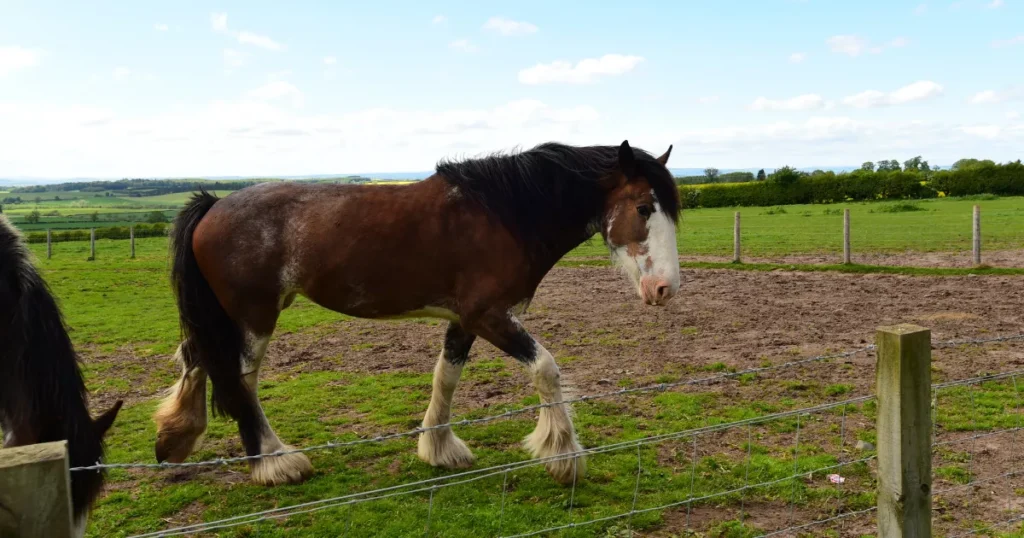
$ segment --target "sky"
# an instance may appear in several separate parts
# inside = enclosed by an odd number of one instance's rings
[[[601,2],[571,0],[310,2],[302,1],[55,2],[44,0],[5,0],[0,7],[0,178],[261,176],[416,171],[431,170],[438,160],[526,148],[548,140],[584,145],[629,143],[657,155],[673,144],[670,167],[766,168],[858,165],[862,162],[922,156],[934,164],[947,165],[962,157],[1015,160],[1024,156],[1024,0],[899,1],[895,0],[704,0]]]

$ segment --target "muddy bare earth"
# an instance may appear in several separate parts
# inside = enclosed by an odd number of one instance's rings
[[[558,358],[570,394],[593,394],[633,386],[709,375],[709,367],[743,370],[821,354],[852,350],[873,343],[876,327],[910,322],[932,329],[933,342],[1024,333],[1024,277],[1006,276],[927,277],[873,274],[865,275],[776,271],[684,270],[681,293],[666,307],[645,306],[620,274],[607,267],[558,267],[545,279],[523,323]],[[356,320],[323,325],[298,333],[280,334],[272,341],[265,364],[265,377],[286,376],[327,369],[366,373],[431,372],[443,342],[444,324],[409,321],[385,322]],[[1024,343],[1008,342],[976,347],[937,347],[933,353],[933,383],[1021,369],[1024,364]],[[1006,509],[1024,509],[1012,481],[994,479],[989,483],[948,492],[937,501],[938,526],[962,528],[964,516],[993,522],[1005,519]],[[873,393],[875,356],[868,352],[844,359],[802,366],[773,376],[814,381],[823,386],[839,382],[853,387],[845,397]],[[517,401],[534,392],[525,373],[520,376],[466,377],[455,395],[456,416],[469,410]],[[972,473],[978,477],[995,477],[1007,471],[1012,441],[1007,434],[972,441]],[[736,509],[695,508],[688,516],[686,506],[666,512],[666,525],[653,536],[685,535],[685,527],[702,529]],[[793,512],[785,504],[746,506],[751,522],[763,528],[785,528],[787,519],[803,522],[835,514]],[[789,390],[785,383],[722,384],[700,388],[743,400],[767,401]],[[873,514],[844,520],[842,536],[872,532]],[[165,369],[170,357],[133,358],[125,355],[87,358],[124,363],[139,361]],[[477,341],[470,362],[504,357],[493,345]],[[117,397],[153,398],[153,392],[127,392],[98,394],[101,403]],[[935,481],[935,491],[956,486],[954,482]],[[820,529],[809,528],[802,532],[818,536]],[[116,376],[120,364],[113,364],[111,374]]]
[[[918,267],[927,268],[970,268],[975,266],[971,250],[965,250],[958,252],[918,252],[914,251],[881,253],[874,252],[859,253],[854,250],[850,257],[853,263],[865,265]],[[834,254],[810,254],[767,256],[743,256],[743,261],[750,263],[807,264],[811,265],[843,263],[841,253]],[[982,250],[982,265],[1001,268],[1024,268],[1024,250]],[[697,256],[683,255],[680,259],[684,262],[732,262],[731,256]]]

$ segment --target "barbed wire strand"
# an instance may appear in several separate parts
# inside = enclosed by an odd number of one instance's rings
[[[432,426],[422,426],[408,431],[343,442],[334,441],[317,445],[267,453],[194,462],[126,463],[97,463],[93,465],[69,468],[71,472],[140,468],[147,469],[182,468],[211,466],[221,466],[299,453],[336,449],[414,436],[430,431],[487,423],[547,408],[613,397],[643,393],[660,392],[679,387],[709,384],[748,375],[791,368],[823,361],[846,358],[874,350],[876,345],[870,345],[842,353],[821,355],[770,366],[752,368],[700,378],[611,391],[546,403],[541,403],[475,419],[465,419]],[[1024,339],[1024,333],[1016,335],[978,339],[960,340],[933,343],[932,347],[941,346],[990,343]]]
[[[745,489],[754,489],[766,487],[798,479],[808,474],[804,472],[777,479],[734,489],[661,505],[594,519],[578,523],[574,523],[542,529],[525,533],[501,537],[505,538],[522,538],[573,528],[619,519],[632,515],[664,510],[685,504],[705,501],[721,497],[740,493]],[[837,464],[814,469],[810,473],[820,473],[855,464],[867,462],[876,459],[874,455],[856,460],[843,464]]]
[[[766,534],[757,535],[764,538],[778,535],[783,533],[787,533],[815,526],[822,525],[836,521],[844,521],[849,518],[867,514],[876,511],[878,507],[872,507],[866,509],[840,514],[823,520],[819,520],[797,526],[788,527],[784,529],[780,529]]]
[[[474,481],[504,473],[513,468],[540,465],[549,461],[570,457],[575,458],[586,453],[599,453],[616,449],[626,446],[637,446],[679,437],[693,436],[696,446],[696,437],[701,433],[717,431],[744,424],[753,424],[771,420],[775,420],[787,416],[794,416],[830,409],[841,405],[845,406],[872,400],[875,396],[864,396],[841,402],[816,406],[748,419],[731,423],[717,424],[698,429],[671,433],[632,441],[626,441],[592,449],[535,460],[524,462],[520,462],[443,477],[437,477],[433,479],[366,492],[352,494],[332,499],[328,499],[255,513],[199,525],[206,529],[210,529],[209,525],[225,522],[229,522],[233,526],[298,514],[295,510],[307,506],[311,506],[313,511],[326,508],[327,503],[343,499],[349,499],[333,506],[371,501],[398,495],[402,495],[425,491],[433,491],[437,486],[410,491],[402,491],[374,497],[369,496],[387,491],[392,491],[414,487],[419,484],[444,480],[451,480],[456,477],[476,474],[500,468],[503,471],[473,477],[464,481],[445,484],[443,487]],[[1002,379],[1015,377],[1024,371],[1017,371],[983,376],[943,383],[932,387],[936,390]],[[872,349],[875,346],[868,346],[857,350],[829,356],[815,357],[780,365],[778,367],[789,366],[833,358],[846,357]],[[626,389],[605,394],[574,399],[579,402],[607,395],[613,395],[639,392],[643,389],[652,390],[662,390],[666,384],[634,389]],[[742,375],[750,371],[743,371],[706,378],[671,384],[675,386],[690,385]],[[1001,341],[1024,338],[1024,334],[1013,337],[1001,337],[982,339],[986,342]],[[693,498],[692,491],[689,498],[674,504],[677,506],[685,503],[690,507],[693,503],[704,499],[703,497]],[[174,535],[167,533],[182,529],[167,530],[140,536],[165,536]],[[530,406],[535,409],[567,403],[563,401],[546,405]],[[717,496],[725,495],[746,489],[750,485],[745,485],[743,489],[712,495]],[[773,481],[756,485],[752,487],[763,487],[777,482]],[[750,370],[763,371],[776,368],[766,367]],[[847,463],[846,465],[872,459],[873,457]],[[97,470],[94,465],[93,468],[78,468],[75,470]],[[224,464],[224,460],[217,460],[214,464]],[[658,508],[640,510],[640,513],[653,510]],[[517,412],[525,412],[531,409],[523,408]],[[468,422],[462,421],[448,425],[456,425]],[[494,416],[499,419],[509,413]],[[829,468],[822,468],[811,472],[819,472]],[[626,514],[637,513],[634,509]],[[970,343],[981,343],[978,339]],[[123,466],[127,464],[112,464],[116,466]],[[264,456],[272,456],[281,454],[269,454]],[[691,487],[694,478],[691,474]],[[359,440],[367,442],[372,440]],[[576,526],[576,522],[570,525]],[[263,519],[253,519],[258,517]]]
[[[364,492],[355,493],[247,514],[171,530],[191,532],[196,528],[203,528],[207,525],[233,523],[233,526],[246,524],[258,516],[274,516],[294,510],[314,507],[331,503],[346,504],[354,504],[399,495],[428,491],[439,483],[457,479],[466,479],[460,481],[444,484],[444,487],[475,481],[524,468],[540,466],[552,462],[588,455],[599,454],[693,436],[695,440],[700,435],[732,428],[789,418],[799,414],[807,414],[825,411],[846,404],[859,403],[873,399],[873,396],[865,396],[844,401],[776,413],[729,423],[715,424],[696,429],[686,430],[615,443],[548,457],[515,462],[397,485]],[[168,536],[169,530],[140,535],[136,538],[155,536]],[[399,491],[419,486],[429,486],[409,491]],[[694,478],[695,474],[691,478],[691,487]],[[362,498],[377,495],[369,499]]]
[[[197,467],[204,466],[220,466],[298,453],[341,448],[414,436],[430,431],[487,423],[542,409],[600,399],[643,393],[660,392],[679,387],[709,384],[752,374],[791,368],[807,364],[845,358],[876,349],[873,344],[853,350],[840,353],[823,355],[792,361],[777,365],[753,368],[694,379],[630,388],[521,407],[498,414],[474,419],[465,419],[432,426],[422,426],[408,431],[343,442],[334,441],[317,445],[256,455],[214,459],[205,461],[173,463],[168,462],[154,463],[100,463],[89,466],[73,467],[70,471],[93,471],[105,469],[117,469],[140,468],[152,469]]]

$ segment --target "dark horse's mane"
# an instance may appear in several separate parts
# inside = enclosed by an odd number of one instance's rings
[[[554,224],[586,223],[585,238],[597,232],[595,217],[600,215],[605,197],[601,181],[617,169],[619,146],[571,146],[552,142],[539,145],[529,150],[507,154],[497,153],[482,157],[458,161],[443,160],[436,167],[436,172],[458,189],[460,194],[475,200],[496,214],[505,225],[519,235],[521,239],[535,244],[544,242],[544,233]],[[663,211],[676,223],[679,212],[679,195],[671,174],[649,153],[633,147],[637,175],[644,176],[651,185]]]
[[[20,235],[4,216],[0,214],[0,425],[11,430],[4,432],[17,443],[18,432],[29,436],[32,443],[67,440],[71,467],[93,465],[103,457],[102,432],[97,432],[87,407],[87,391],[61,312],[46,283],[34,267]],[[71,477],[72,502],[76,519],[86,511],[99,492],[103,477],[98,472],[74,472]]]

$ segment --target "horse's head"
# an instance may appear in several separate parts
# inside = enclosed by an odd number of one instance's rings
[[[635,153],[625,140],[618,150],[618,166],[607,179],[609,189],[606,196],[602,234],[616,264],[622,268],[636,287],[641,298],[649,305],[663,305],[678,291],[680,284],[679,260],[676,239],[676,223],[679,205],[678,193],[666,166],[672,147],[656,160],[641,152]]]

